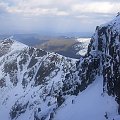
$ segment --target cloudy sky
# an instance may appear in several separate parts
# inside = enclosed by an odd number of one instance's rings
[[[0,32],[1,34],[6,33],[38,33],[42,31],[43,32],[54,32],[58,33],[71,32],[93,32],[96,26],[106,22],[114,18],[114,17],[119,10],[120,12],[120,0],[70,0],[0,0]]]

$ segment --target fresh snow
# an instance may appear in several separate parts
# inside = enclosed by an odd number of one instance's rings
[[[28,46],[17,41],[13,40],[14,42],[11,47],[11,50],[18,50],[16,51],[21,50],[22,50],[27,47],[28,47]]]
[[[23,50],[28,47],[28,46],[15,40],[11,39],[13,42],[13,43],[10,48],[10,51],[6,54],[4,56],[0,57],[0,61],[7,56],[9,56],[14,53],[16,53],[22,50]],[[7,41],[7,39],[3,40],[6,41]],[[2,45],[1,42],[0,45]],[[13,56],[12,55],[12,57],[13,57]],[[15,57],[16,57],[16,56],[15,55]]]
[[[115,98],[107,95],[108,94],[103,93],[103,78],[101,77],[97,77],[93,84],[89,85],[89,87],[84,91],[77,96],[78,97],[73,96],[68,98],[64,104],[64,105],[61,106],[61,108],[59,108],[57,112],[54,120],[106,120],[105,116],[106,112],[109,119],[109,120],[113,120],[113,117],[116,120],[118,120],[117,111],[117,106],[118,106],[114,99]],[[116,119],[112,116],[116,116],[117,119]],[[120,116],[119,119],[120,120]]]
[[[90,42],[90,38],[77,38],[76,41],[80,42],[82,45],[82,49],[77,53],[83,56],[87,53],[88,46]]]
[[[112,30],[116,32],[116,30],[119,34],[120,32],[120,15],[116,17],[111,21],[105,24],[103,24],[99,27],[107,26],[111,27],[112,25]]]

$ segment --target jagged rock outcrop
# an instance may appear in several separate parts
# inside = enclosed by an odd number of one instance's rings
[[[103,91],[108,93],[110,95],[115,96],[117,102],[120,106],[120,15],[118,14],[116,18],[112,21],[107,24],[99,26],[96,29],[96,31],[92,39],[91,40],[91,44],[89,46],[88,52],[88,56],[94,53],[95,55],[96,53],[97,57],[100,57],[101,64],[100,68],[102,72],[104,80],[103,87]],[[118,110],[118,111],[120,115],[120,107]]]
[[[95,80],[96,76],[102,75],[103,77],[103,93],[106,93],[111,96],[115,97],[116,101],[119,105],[118,110],[119,115],[120,113],[120,15],[118,14],[115,19],[108,23],[100,26],[97,26],[96,29],[95,33],[92,37],[90,43],[88,47],[88,51],[86,55],[77,62],[76,63],[76,68],[70,71],[69,72],[65,77],[65,81],[63,83],[63,89],[61,90],[67,94],[78,95],[78,93],[86,89],[88,85],[92,83]]]
[[[120,15],[118,14],[115,19],[108,23],[104,25],[98,26],[94,35],[91,39],[91,43],[89,45],[88,52],[86,56],[93,56],[93,55],[100,59],[100,68],[99,68],[103,77],[103,92],[107,92],[109,96],[110,95],[111,95],[115,97],[118,104],[119,104],[118,112],[120,115]]]

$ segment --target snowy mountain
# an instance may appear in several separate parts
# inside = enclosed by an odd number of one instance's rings
[[[71,67],[74,67],[75,61],[75,60],[68,58],[66,58],[60,55],[53,53],[49,53],[39,49],[32,48],[13,40],[8,39],[3,41],[0,44],[0,94],[0,117],[4,120],[14,119],[21,120],[27,120],[31,119],[32,120],[36,118],[38,113],[37,114],[38,110],[42,112],[39,118],[40,119],[49,117],[49,114],[54,110],[52,109],[56,109],[57,103],[57,95],[58,95],[63,83],[62,80]]]
[[[87,53],[82,57],[78,60],[67,58],[58,54],[44,51],[43,50],[30,47],[16,41],[9,39],[4,40],[0,42],[0,106],[0,118],[3,120],[74,120],[114,120],[120,120],[120,56],[120,16],[118,15],[114,20],[106,24],[96,27],[95,33],[91,39],[88,48]]]

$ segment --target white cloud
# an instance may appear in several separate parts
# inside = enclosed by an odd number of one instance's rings
[[[3,4],[4,3],[6,5],[3,9],[3,10],[7,10],[5,11],[11,14],[17,14],[25,16],[32,16],[30,17],[35,16],[47,15],[49,16],[53,15],[54,16],[66,16],[70,14],[68,12],[61,9],[60,9],[58,5],[55,5],[59,3],[60,2],[55,2],[55,0],[46,0],[42,1],[38,0],[13,0],[10,6],[9,5],[3,2],[3,3],[0,3],[0,7],[1,9],[1,4]]]
[[[48,15],[65,16],[71,15],[72,16],[77,15],[75,16],[80,16],[80,13],[117,13],[119,10],[120,2],[117,3],[101,1],[102,2],[97,2],[93,0],[87,0],[87,2],[82,1],[78,0],[46,0],[40,1],[42,0],[12,0],[12,2],[10,6],[9,5],[4,3],[5,2],[0,3],[2,4],[2,10],[5,10],[10,13],[15,14],[13,13],[17,14],[33,16]]]
[[[33,8],[25,7],[27,8],[19,7],[13,7],[8,9],[9,12],[14,14],[15,13],[16,13],[29,16],[33,16],[48,15],[48,16],[51,15],[62,16],[66,16],[70,14],[64,11],[58,10],[58,8],[38,8],[40,7]]]
[[[76,4],[72,5],[71,9],[73,10],[71,11],[82,13],[113,13],[114,12],[115,13],[119,11],[120,3],[116,3],[104,2],[98,2],[84,3],[84,2],[80,4]]]
[[[56,15],[61,16],[68,16],[70,14],[67,12],[63,11],[60,11],[56,12]]]

